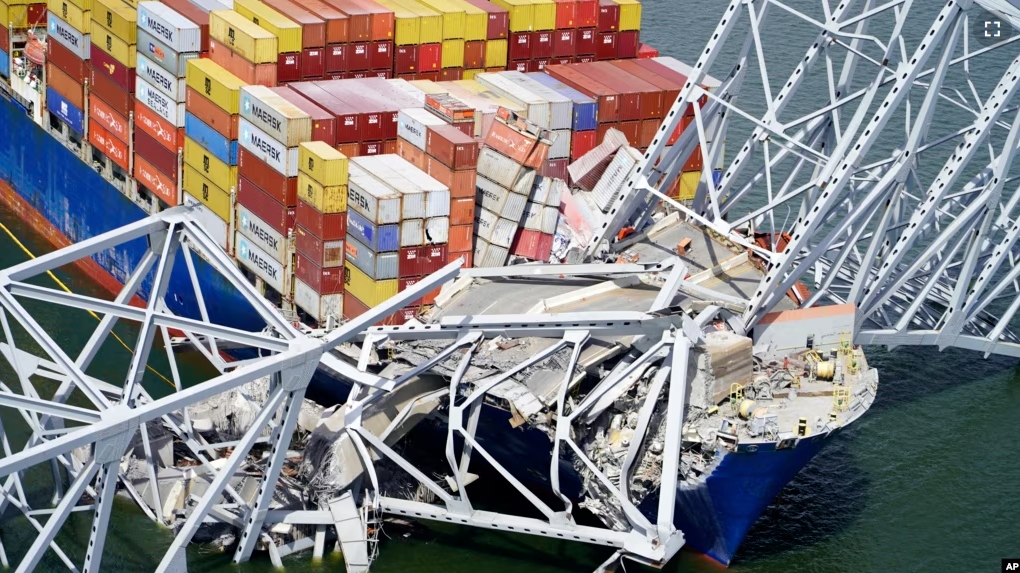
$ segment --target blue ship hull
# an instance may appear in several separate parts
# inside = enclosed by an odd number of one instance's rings
[[[2,200],[58,247],[82,240],[141,219],[148,215],[26,116],[20,105],[0,97],[0,179],[9,189],[0,184]],[[679,486],[674,523],[687,537],[687,546],[728,564],[752,524],[788,481],[820,450],[827,436],[821,435],[804,440],[790,450],[727,453],[720,456],[714,469],[698,484]],[[536,429],[520,433],[520,439],[506,440],[507,413],[488,407],[480,429],[479,440],[503,465],[514,472],[520,480],[541,488],[549,466],[547,437]],[[212,321],[247,330],[261,329],[261,323],[240,294],[206,263],[196,258],[196,271],[207,301]],[[146,249],[145,241],[141,239],[93,257],[95,264],[85,269],[98,282],[112,289],[123,283]],[[172,311],[183,316],[198,317],[198,308],[184,264],[174,266],[166,302]],[[316,375],[308,396],[325,401],[342,401],[350,387],[320,371]],[[581,491],[577,478],[566,464],[564,491]],[[657,499],[649,498],[640,507],[652,517],[657,509]],[[146,300],[152,283],[143,284],[138,294]]]

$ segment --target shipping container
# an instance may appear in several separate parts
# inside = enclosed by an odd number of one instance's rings
[[[427,127],[425,149],[428,154],[452,169],[456,170],[472,168],[477,165],[479,147],[474,139],[451,125],[438,125]]]
[[[510,246],[518,228],[518,221],[520,216],[512,220],[504,219],[495,214],[483,208],[476,212],[477,237],[495,246],[506,247]]]
[[[443,40],[465,38],[465,11],[462,5],[458,2],[454,0],[419,0],[420,3],[443,15],[442,18]]]
[[[394,71],[398,74],[412,73],[418,70],[418,46],[414,45],[412,46],[399,46],[395,48],[394,63]]]
[[[136,44],[132,43],[128,43],[116,36],[110,31],[104,28],[93,21],[90,38],[92,42],[91,55],[93,60],[97,60],[96,48],[98,48],[106,53],[126,68],[133,69],[136,65],[136,54],[137,56]]]
[[[279,43],[275,35],[253,23],[237,12],[226,10],[218,10],[210,12],[210,37],[253,64],[276,63],[279,52]]]
[[[463,39],[467,41],[485,41],[488,37],[488,26],[489,14],[484,10],[464,0],[451,0],[462,8],[465,12],[464,33]]]
[[[450,221],[450,217],[446,216],[431,217],[425,220],[425,246],[433,246],[447,243],[449,239]],[[450,202],[446,203],[446,211],[449,212]]]
[[[278,261],[274,260],[268,253],[242,234],[238,233],[235,236],[234,250],[235,256],[239,263],[247,268],[264,281],[266,285],[278,292],[282,292],[284,288],[284,265]]]
[[[461,252],[448,252],[448,261],[452,263],[460,261],[461,265],[461,268],[473,268],[474,249],[472,245],[472,250]]]
[[[577,27],[577,0],[554,0],[556,4],[556,29],[561,30],[571,29]]]
[[[440,60],[442,68],[446,69],[453,68],[463,68],[464,64],[464,48],[465,42],[461,39],[444,40],[441,49],[441,56]]]
[[[237,193],[237,203],[243,205],[278,233],[285,236],[294,228],[296,219],[296,208],[286,206],[275,199],[242,174],[238,176]]]
[[[525,61],[531,58],[531,43],[534,34],[531,32],[515,32],[510,34],[508,45],[508,57],[511,61],[520,60]]]
[[[278,262],[286,262],[288,242],[286,237],[275,228],[258,217],[253,211],[242,204],[237,204],[236,221],[238,231],[253,243],[262,249],[274,260]]]
[[[369,12],[370,16],[370,34],[368,40],[375,41],[393,40],[394,32],[394,21],[393,10],[379,2],[371,0],[352,0],[356,4]]]
[[[507,248],[489,244],[488,242],[482,239],[478,239],[475,244],[475,250],[473,254],[473,263],[475,267],[482,268],[499,267],[505,265],[509,252]]]
[[[184,205],[193,207],[193,213],[196,220],[217,244],[226,250],[228,246],[228,241],[227,222],[223,221],[198,199],[188,193],[182,192],[180,194]]]
[[[257,184],[260,188],[282,204],[289,207],[297,205],[297,177],[287,177],[260,159],[244,147],[238,147],[238,172]]]
[[[160,142],[143,132],[134,133],[134,149],[135,153],[143,157],[155,168],[169,177],[176,183],[178,178],[177,172],[178,168],[178,154],[164,147]],[[125,147],[128,143],[124,143]]]
[[[301,0],[299,6],[322,19],[326,24],[326,44],[345,44],[350,41],[350,17],[346,14],[331,4],[320,0]]]
[[[185,163],[190,165],[220,188],[229,190],[237,185],[238,169],[236,165],[226,163],[199,143],[193,139],[186,137],[183,150]]]
[[[488,178],[516,193],[527,195],[535,178],[535,169],[524,168],[518,161],[504,155],[496,147],[484,147],[478,155],[478,174]]]
[[[474,220],[475,204],[475,199],[472,197],[464,197],[462,198],[456,198],[451,201],[451,207],[450,224],[455,226],[460,225],[467,225],[472,224]]]
[[[542,32],[534,32],[531,47],[531,59],[535,60],[542,59],[552,58],[554,49],[553,45],[554,37],[554,32],[550,31],[544,31]]]
[[[297,177],[297,147],[287,147],[242,117],[239,121],[239,137],[238,144],[249,151],[256,157],[270,166],[286,177]]]
[[[97,149],[112,161],[126,171],[130,171],[130,161],[129,150],[126,144],[116,139],[94,121],[90,121],[89,126],[89,142]]]
[[[119,0],[93,0],[93,7],[91,13],[93,22],[98,24],[125,44],[135,44],[137,28],[137,9]],[[92,28],[91,32],[94,36],[100,31]],[[118,55],[114,53],[115,58]]]
[[[617,89],[611,88],[599,81],[590,77],[576,65],[553,65],[546,68],[546,73],[561,82],[596,100],[597,104],[598,122],[602,123],[619,121],[621,116],[620,93]],[[635,93],[632,102],[628,111],[633,112],[625,115],[639,115],[639,109]]]
[[[508,60],[508,41],[503,39],[497,40],[487,40],[486,42],[484,63],[486,68],[506,68]]]
[[[218,187],[202,175],[190,165],[185,164],[183,170],[183,189],[200,201],[222,220],[230,222],[231,203],[230,192]]]
[[[418,14],[396,3],[385,2],[385,5],[393,11],[394,19],[394,41],[397,46],[410,46],[420,44],[420,35],[421,21]]]
[[[445,82],[463,80],[463,68],[458,67],[456,68],[444,68],[440,71],[439,80]]]
[[[348,213],[333,213],[329,214],[321,213],[304,201],[298,201],[296,209],[296,222],[306,229],[310,230],[313,234],[326,241],[343,240],[347,233]]]
[[[185,131],[187,137],[191,138],[223,163],[232,166],[238,165],[238,154],[239,146],[237,141],[228,139],[204,123],[191,113],[186,112]]]
[[[80,59],[85,60],[90,59],[90,52],[91,40],[90,35],[84,34],[67,23],[51,12],[48,16],[48,36],[54,39],[69,50]]]
[[[474,226],[473,219],[471,224],[451,226],[450,231],[450,236],[448,246],[450,251],[456,250],[460,252],[471,252],[474,248]],[[448,255],[448,261],[452,261]]]
[[[295,2],[288,0],[266,0],[265,4],[291,21],[301,26],[301,44],[303,49],[314,48],[323,48],[326,44],[326,30],[327,24],[325,19],[315,14],[308,8],[302,5],[299,0]]]
[[[626,87],[620,90],[622,96],[620,102],[620,121],[630,121],[644,119],[662,118],[664,111],[664,103],[663,90],[625,71],[609,62],[595,62],[579,66],[578,70],[606,85],[620,85]],[[637,100],[636,107],[631,102],[633,98]]]
[[[48,87],[46,104],[48,110],[69,126],[73,131],[80,135],[84,135],[84,125],[85,117],[83,111],[75,106],[51,87]]]
[[[226,46],[214,39],[210,39],[209,59],[218,64],[231,74],[241,80],[246,84],[256,84],[268,86],[276,86],[278,62],[254,64],[244,57],[233,52]]]
[[[294,302],[300,309],[309,314],[311,318],[321,326],[325,328],[330,319],[338,323],[344,317],[343,310],[343,294],[319,294],[301,280],[294,279]]]
[[[345,257],[344,240],[325,241],[300,225],[294,229],[295,247],[296,252],[304,256],[317,266],[321,268],[342,267]]]
[[[401,227],[397,224],[382,225],[376,226],[363,216],[352,210],[347,213],[347,233],[365,245],[374,252],[396,252],[400,246]]]
[[[359,212],[371,222],[379,225],[397,223],[400,219],[402,198],[402,194],[384,184],[352,163],[350,169],[348,188],[348,209]]]
[[[402,252],[404,247],[419,247],[423,245],[425,241],[424,228],[424,220],[420,219],[406,219],[401,222],[399,230],[400,246]],[[401,272],[402,276],[409,276]],[[401,261],[404,260],[402,256]]]
[[[396,153],[413,165],[422,170],[428,172],[427,167],[427,156],[424,151],[418,148],[403,138],[398,138],[396,145]]]
[[[477,191],[477,202],[492,215],[515,221],[519,220],[523,214],[528,198],[526,194],[514,193],[502,186],[483,177],[478,177],[476,181]],[[491,236],[491,228],[487,228],[485,234],[481,235],[488,240]]]
[[[310,116],[312,121],[312,140],[321,141],[331,146],[336,146],[336,116],[329,112],[287,87],[270,88],[282,97]]]
[[[325,187],[301,171],[298,176],[297,186],[299,199],[308,203],[323,213],[338,213],[346,211],[347,191],[347,185],[338,185]]]
[[[300,81],[302,78],[302,71],[301,52],[296,53],[281,53],[278,57],[276,65],[276,79],[273,83],[253,82],[268,87],[273,87],[279,84]]]
[[[433,304],[441,289],[438,288],[423,296],[422,298],[412,302],[409,306],[411,310],[409,312],[417,312],[417,307],[419,307],[423,304],[429,305]],[[398,282],[398,292],[402,292],[414,286],[422,278],[418,277],[408,277],[404,278],[400,278]]]
[[[593,56],[597,53],[599,37],[599,32],[594,28],[582,28],[577,30],[575,37],[575,50],[573,55],[578,56]]]
[[[177,206],[180,202],[180,189],[177,183],[167,175],[162,173],[149,163],[141,156],[135,153],[134,160],[134,169],[133,176],[141,185],[169,206]],[[211,228],[205,227],[208,233]]]
[[[139,55],[143,55],[157,65],[175,77],[183,79],[186,75],[186,61],[200,57],[198,53],[178,53],[161,43],[143,30],[139,30],[137,47]]]
[[[93,43],[90,49],[91,60],[90,65],[101,75],[117,86],[121,90],[131,93],[135,92],[135,79],[136,75],[134,67],[129,67],[122,63]]]
[[[525,109],[525,115],[532,123],[548,129],[552,128],[550,102],[533,91],[525,84],[513,81],[500,73],[483,73],[476,76],[476,81],[489,88],[502,97],[506,98]],[[524,76],[516,71],[511,73]]]
[[[486,41],[466,41],[464,49],[464,66],[466,70],[477,69],[482,69],[485,64],[485,57]],[[473,79],[473,74],[471,78],[464,79]]]
[[[434,70],[439,70],[441,66],[441,44],[426,45],[414,46],[413,58],[419,72]]]
[[[300,52],[303,46],[302,37],[302,26],[268,5],[256,0],[235,0],[233,10],[240,15],[273,35],[278,39],[278,53],[291,53]],[[225,42],[224,38],[216,36],[217,41]]]
[[[28,17],[28,9],[27,5],[9,5],[0,3],[0,12],[6,12],[5,26],[9,25],[15,29],[25,28],[29,26]],[[10,38],[7,34],[7,43],[4,45],[9,45]]]
[[[614,32],[619,29],[620,15],[620,6],[613,0],[599,0],[599,7],[597,21],[597,27],[600,32]]]
[[[596,146],[596,137],[597,131],[592,131],[578,131],[572,132],[571,143],[571,152],[570,159],[576,160]]]
[[[451,198],[469,197],[474,198],[475,194],[476,170],[473,168],[454,171],[433,157],[429,156],[426,159],[426,166],[425,171],[432,177],[450,189]]]
[[[219,107],[232,115],[239,113],[239,96],[240,88],[246,84],[215,63],[207,59],[190,60],[187,64],[186,78],[187,86],[195,90],[199,94],[207,98]]]
[[[230,114],[190,87],[186,88],[186,107],[189,114],[193,115],[228,141],[235,141],[238,137],[238,124],[239,116]]]
[[[360,242],[348,235],[345,245],[346,260],[374,281],[383,281],[397,278],[399,273],[398,268],[399,255],[395,252],[388,252],[376,253]]]
[[[47,5],[49,11],[77,30],[87,34],[90,29],[91,21],[91,9],[87,10],[67,0],[48,0]],[[0,21],[5,26],[11,23],[16,27],[26,26],[28,22],[14,23],[6,4],[0,2]],[[27,9],[25,12],[25,19],[28,20]]]
[[[400,109],[398,116],[398,136],[402,138],[423,151],[426,149],[427,130],[429,126],[438,127],[446,124],[443,120],[426,110],[421,108],[411,108],[409,109]]]
[[[323,78],[325,71],[326,61],[325,56],[326,52],[326,48],[310,48],[303,50],[301,57],[301,78],[304,80],[315,80]]]
[[[84,84],[86,76],[86,62],[77,57],[74,53],[52,38],[48,38],[47,43],[47,62],[52,64],[75,80],[77,83]],[[9,65],[9,57],[6,60]]]
[[[155,139],[166,148],[175,151],[183,145],[184,135],[184,128],[176,128],[172,126],[155,112],[139,101],[135,101],[132,108],[134,112],[134,124],[136,129],[149,135]]]
[[[201,39],[202,34],[199,25],[160,2],[140,2],[138,6],[137,24],[139,29],[151,35],[175,52],[199,52],[203,49]]]
[[[70,105],[80,110],[83,109],[84,95],[84,86],[76,82],[68,75],[51,64],[47,64],[46,71],[48,82],[48,87],[53,89],[56,93],[63,97]]]
[[[240,98],[240,116],[287,147],[296,147],[300,142],[311,140],[312,120],[309,115],[287,100],[264,86],[246,86],[241,89]]]
[[[541,233],[551,234],[555,234],[559,216],[558,209],[537,203],[529,202],[526,207],[525,212],[522,218],[522,227],[531,230]]]
[[[531,0],[493,0],[492,3],[509,11],[509,32],[525,32],[534,30],[534,6]]]
[[[333,115],[336,120],[334,124],[336,129],[334,145],[356,142],[361,140],[363,134],[360,128],[361,115],[348,104],[335,97],[319,86],[320,83],[301,82],[287,86],[295,93],[314,103]]]
[[[200,33],[200,51],[204,53],[208,52],[209,48],[209,9],[223,9],[224,5],[214,0],[198,0],[193,3],[188,0],[164,0],[160,2],[165,5],[199,27]]]
[[[161,92],[170,97],[173,102],[181,102],[185,101],[185,94],[186,86],[185,79],[174,76],[139,53],[137,57],[137,73],[151,85]]]
[[[444,31],[443,27],[444,23],[443,14],[424,5],[414,0],[396,0],[394,1],[413,12],[417,13],[420,19],[420,42],[423,44],[441,44],[444,38]]]
[[[375,281],[348,261],[345,265],[345,292],[356,298],[368,307],[374,307],[380,305],[397,294],[398,280],[387,280]],[[348,301],[345,297],[345,313]]]
[[[572,115],[570,128],[574,131],[588,131],[597,129],[598,118],[598,111],[597,102],[590,97],[547,74],[541,73],[531,73],[525,75],[530,79],[558,93],[572,101]]]
[[[299,148],[299,170],[321,185],[328,187],[346,185],[348,178],[348,171],[349,161],[347,157],[328,144],[318,141],[300,143]],[[338,212],[346,209],[345,207],[334,211],[317,206],[320,210],[326,212]],[[346,205],[346,193],[342,202]]]

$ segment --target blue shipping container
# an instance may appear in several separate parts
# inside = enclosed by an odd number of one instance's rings
[[[67,124],[74,131],[78,134],[84,134],[84,112],[74,106],[52,88],[48,86],[47,91],[47,109]]]
[[[6,78],[10,78],[10,56],[6,51],[0,50],[0,76]]]
[[[211,153],[221,161],[231,166],[237,166],[238,143],[235,139],[230,141],[190,113],[186,113],[185,134]]]
[[[597,118],[598,112],[597,103],[594,99],[542,72],[525,74],[530,78],[572,100],[573,104],[572,131],[585,131],[596,130],[598,126]]]
[[[384,225],[377,227],[370,222],[366,218],[352,210],[348,210],[347,214],[348,222],[348,233],[374,252],[390,252],[399,250],[399,225]]]

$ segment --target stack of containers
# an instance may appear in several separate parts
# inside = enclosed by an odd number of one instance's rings
[[[558,5],[552,0],[495,0],[494,3],[509,10],[509,62],[507,69],[523,72],[539,71],[549,64],[554,54],[554,44],[558,11]]]
[[[46,104],[51,116],[56,118],[78,137],[84,137],[86,116],[89,110],[85,109],[84,85],[92,72],[88,62],[90,56],[91,40],[88,32],[91,26],[90,0],[68,0],[57,5],[48,13],[47,60],[45,71],[47,82]],[[6,17],[0,24],[5,26],[16,19],[27,18],[27,11],[23,11],[24,6],[8,6],[4,3],[0,8],[0,16]],[[7,50],[11,40],[7,27],[0,29],[0,49]],[[10,58],[5,52],[0,57],[9,64]]]
[[[442,30],[441,67],[440,79],[446,81],[462,79],[465,66],[465,50],[466,10],[463,3],[458,0],[419,0],[419,3],[441,14],[442,18]]]
[[[326,75],[333,79],[376,77],[388,78],[393,72],[394,9],[390,6],[369,0],[327,0],[349,17],[349,44],[343,56],[345,60],[340,74],[330,73]]]
[[[535,261],[545,262],[549,261],[560,216],[559,210],[561,195],[565,192],[570,193],[562,179],[545,177],[536,177],[521,223],[510,249],[511,254]]]
[[[464,19],[463,78],[470,79],[476,74],[485,71],[486,44],[488,28],[489,13],[465,0],[451,0],[464,11]]]
[[[279,53],[279,41],[275,35],[250,21],[240,14],[232,10],[212,10],[210,14],[209,24],[210,44],[209,57],[213,61],[247,84],[256,84],[268,86],[275,86],[277,82],[277,65]]]
[[[347,230],[348,170],[348,158],[324,141],[300,143],[298,155],[299,170],[297,224],[294,230],[296,254],[295,258],[294,303],[321,325],[327,322],[330,315],[338,319],[343,316],[344,266],[345,256],[344,241]]]
[[[290,20],[301,26],[301,41],[302,51],[296,59],[297,65],[295,79],[290,79],[290,75],[284,76],[295,70],[294,65],[290,60],[291,56],[278,58],[278,81],[281,83],[300,80],[315,80],[324,78],[325,70],[326,43],[330,22],[313,12],[309,8],[291,0],[267,0],[265,4]]]
[[[509,13],[507,9],[485,0],[464,0],[473,6],[487,13],[486,37],[483,60],[485,71],[498,71],[506,69],[508,61]]]
[[[322,20],[325,27],[324,47],[320,54],[313,48],[306,48],[302,53],[302,79],[310,80],[328,77],[331,72],[346,72],[346,56],[349,42],[350,20],[347,14],[323,0],[301,0],[293,3],[313,16]],[[276,2],[267,2],[277,10],[283,11],[282,6]],[[316,74],[321,58],[322,74]],[[301,39],[306,42],[304,31]]]
[[[131,135],[127,123],[133,107],[133,93],[151,107],[158,105],[175,128],[183,125],[183,105],[177,106],[147,82],[135,78],[137,25],[137,12],[135,8],[116,0],[93,0],[91,15],[91,28],[89,106],[89,143],[126,174],[131,174]],[[96,118],[109,117],[114,114],[108,122]],[[97,98],[102,101],[91,104]]]
[[[135,119],[133,174],[138,183],[169,206],[180,204],[179,184],[181,180],[179,155],[186,143],[177,139],[178,126],[176,122],[178,109],[187,100],[186,71],[186,60],[200,57],[202,35],[199,26],[160,2],[140,2],[137,13],[138,37],[137,69],[139,102],[134,105]],[[90,103],[93,118],[102,123],[107,131],[115,135],[119,131],[116,126],[127,120],[111,110],[102,110],[103,103],[94,98]],[[153,86],[159,94],[148,92]],[[109,118],[105,123],[102,118]]]
[[[413,74],[418,79],[440,80],[443,76],[444,14],[414,0],[377,0],[380,4],[393,11],[395,19],[394,39],[397,52],[394,59],[394,72],[406,78]],[[460,43],[461,61],[464,43]],[[463,27],[463,16],[459,24]]]
[[[598,110],[596,101],[590,97],[550,76],[543,72],[526,74],[528,78],[566,97],[572,101],[572,107],[570,147],[570,160],[576,160],[597,145],[597,114]]]
[[[556,135],[554,144],[549,153],[548,160],[557,164],[544,170],[554,172],[565,170],[570,155],[572,134],[571,132],[573,103],[571,99],[530,78],[525,74],[515,71],[481,74],[477,77],[477,81],[503,97],[527,106],[526,116],[532,123],[553,131]]]
[[[191,59],[186,62],[186,111],[183,145],[184,162],[183,177],[184,200],[188,203],[197,201],[205,205],[228,227],[232,221],[232,191],[237,182],[238,164],[238,123],[240,88],[246,84],[210,59]]]
[[[234,0],[233,10],[251,22],[277,38],[278,50],[276,61],[276,76],[273,83],[263,83],[267,86],[300,80],[302,75],[303,27],[259,0]],[[310,31],[318,36],[325,31],[313,25]],[[251,84],[260,83],[237,74]],[[313,44],[319,43],[313,40]]]
[[[299,145],[311,139],[312,121],[309,115],[265,86],[254,85],[241,88],[239,96],[239,148],[238,155],[239,171],[285,207],[297,206],[296,191],[297,186]],[[238,224],[235,251],[239,260],[276,291],[291,298],[289,242],[287,235],[276,231],[275,220],[266,221],[257,215],[266,208],[256,205],[249,208],[247,196],[238,201]],[[306,283],[319,287],[314,274],[310,273],[303,277]],[[242,255],[246,252],[250,255],[247,262]],[[329,280],[320,274],[318,280]],[[342,284],[339,276],[334,282]]]

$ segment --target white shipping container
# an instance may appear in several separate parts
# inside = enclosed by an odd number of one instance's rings
[[[548,159],[558,159],[569,158],[570,154],[571,137],[572,131],[568,129],[566,130],[558,130],[553,132],[554,135],[553,142],[549,150]]]
[[[421,219],[406,219],[401,222],[400,233],[400,247],[414,247],[424,245],[425,241],[424,236],[424,221]]]
[[[240,116],[265,132],[286,147],[297,147],[302,141],[312,141],[312,121],[309,115],[267,87],[259,85],[241,87],[240,100]]]
[[[408,109],[401,109],[398,113],[398,137],[403,138],[424,152],[425,148],[427,126],[433,125],[434,126],[445,125],[444,121],[423,108],[412,108]]]
[[[552,188],[553,178],[540,176],[536,176],[536,178],[529,196],[529,201],[541,204],[546,204],[547,201]]]
[[[141,75],[136,75],[136,99],[151,109],[174,126],[179,128],[184,126],[185,114],[185,104],[174,101],[167,95],[154,87],[143,79]]]
[[[237,204],[237,219],[238,231],[262,249],[276,261],[281,262],[286,260],[287,250],[287,239],[242,205]]]
[[[516,71],[500,72],[501,76],[526,88],[549,103],[550,113],[550,129],[556,130],[571,129],[573,121],[573,101],[566,96],[542,84],[523,73]],[[553,32],[555,34],[572,34],[574,30],[561,30]]]
[[[543,204],[556,208],[559,208],[563,194],[570,192],[566,182],[563,180],[554,178],[549,192]]]
[[[79,31],[60,18],[54,12],[48,11],[48,36],[52,38],[66,48],[75,54],[79,59],[86,60],[90,59],[90,52],[91,40],[90,35],[83,34]],[[10,47],[4,46],[0,49],[7,51]],[[8,22],[2,22],[0,25],[7,27]]]
[[[136,71],[139,77],[144,77],[146,81],[168,96],[175,102],[181,103],[185,100],[186,86],[185,78],[178,78],[158,64],[146,57],[143,53],[139,52],[136,57]]]
[[[294,301],[296,305],[307,313],[323,326],[331,315],[338,321],[342,318],[343,304],[343,294],[336,294],[320,295],[309,286],[298,279],[294,279]]]
[[[403,195],[398,191],[394,190],[366,172],[352,160],[349,169],[348,200],[348,208],[352,209],[362,215],[375,225],[394,224],[401,220],[401,206]]]
[[[519,227],[519,219],[511,220],[499,218],[494,227],[490,239],[490,243],[495,246],[499,246],[509,248],[511,245]]]
[[[536,175],[533,169],[524,167],[507,157],[488,147],[481,150],[477,164],[477,170],[478,174],[516,193],[524,195],[529,195],[535,179]]]
[[[558,208],[549,206],[542,206],[541,214],[540,233],[551,235],[555,235],[560,216]]]
[[[525,108],[525,114],[528,120],[541,127],[549,129],[551,125],[549,102],[523,85],[502,77],[503,72],[496,73],[481,73],[476,75],[474,79],[500,96],[518,104]]]
[[[176,52],[201,52],[201,31],[199,26],[160,2],[139,2],[137,9],[137,24],[139,29],[147,32]]]
[[[524,229],[542,232],[541,231],[542,208],[545,206],[537,203],[528,202],[523,216],[521,225]]]
[[[201,8],[206,11],[230,9],[233,9],[234,4],[233,0],[192,0],[192,2]]]
[[[239,118],[239,145],[251,152],[258,158],[286,177],[297,177],[298,171],[298,147],[289,147],[273,138],[244,118]]]
[[[509,252],[507,248],[501,247],[487,243],[488,242],[479,239],[476,243],[475,253],[473,261],[474,267],[500,267],[505,265]]]
[[[494,230],[499,219],[498,215],[483,208],[476,211],[475,228],[476,226],[475,235],[480,239],[490,241]]]
[[[449,237],[449,217],[432,217],[425,221],[425,244],[443,244],[448,243]]]
[[[406,80],[398,78],[386,80],[386,81],[390,86],[400,90],[401,91],[419,102],[423,107],[426,99],[426,93]]]
[[[283,280],[284,272],[283,265],[270,257],[267,253],[241,234],[235,233],[235,257],[239,262],[265,281],[266,285],[279,292],[283,292]]]
[[[205,206],[196,198],[184,191],[183,196],[183,203],[187,206],[193,207],[193,212],[198,223],[215,242],[218,245],[225,250],[227,249],[227,223]]]
[[[426,194],[425,216],[428,218],[439,217],[445,217],[450,215],[451,200],[450,191],[445,188],[438,191],[431,191]]]
[[[642,157],[639,151],[629,146],[623,146],[610,162],[602,176],[592,190],[592,196],[599,207],[603,212],[607,211],[621,191],[624,185]]]
[[[186,62],[191,59],[196,59],[200,57],[200,53],[179,53],[172,50],[167,46],[143,30],[137,30],[137,51],[168,72],[176,78],[184,78],[186,74]]]
[[[497,184],[479,176],[476,180],[476,202],[484,208],[505,218],[515,220],[521,220],[528,198],[523,195],[513,193]]]
[[[406,163],[403,159],[395,155],[379,155],[352,158],[351,163],[358,166],[377,180],[403,195],[401,214],[401,219],[421,219],[425,217],[426,198],[424,188],[414,180],[415,174],[409,172],[406,176],[396,169],[402,167],[401,162]],[[408,165],[423,178],[428,176],[407,162]],[[434,183],[442,188],[442,184]]]

